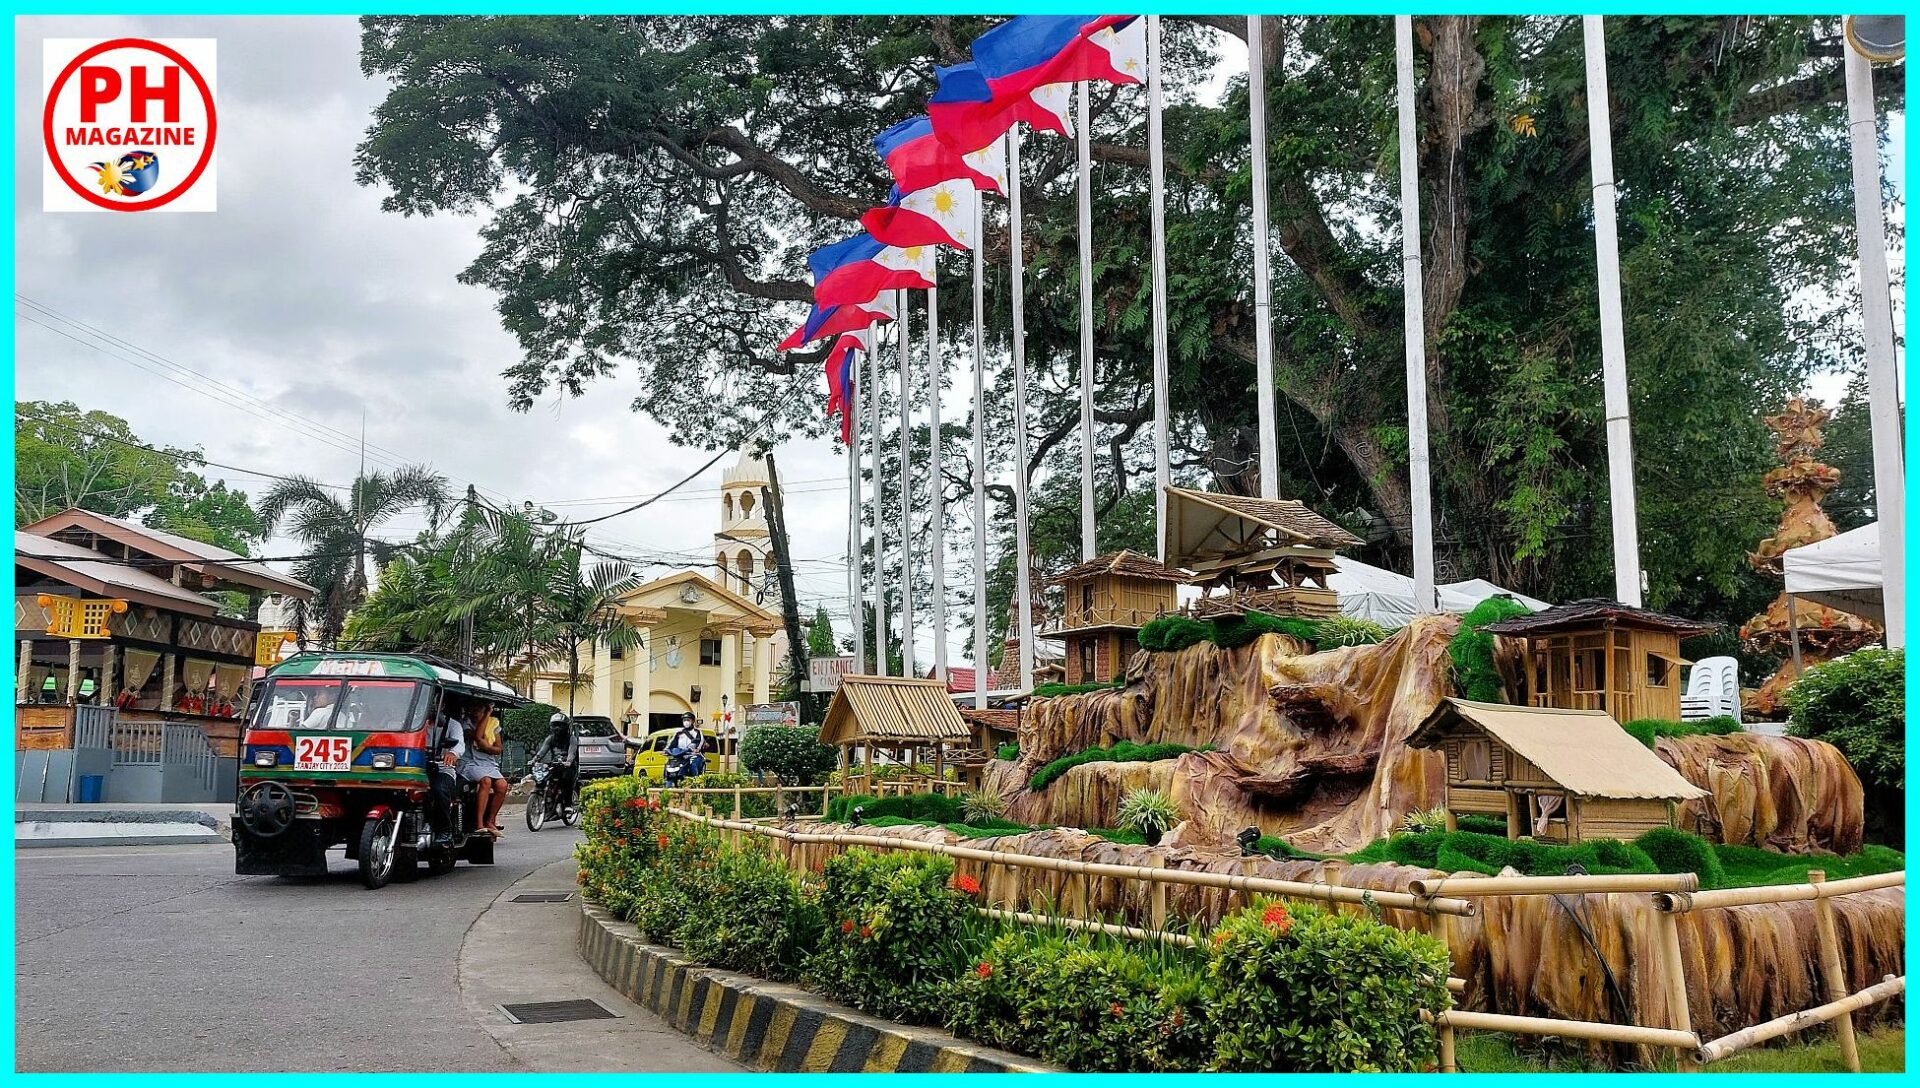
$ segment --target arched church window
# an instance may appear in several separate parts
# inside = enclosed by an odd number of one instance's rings
[[[754,497],[751,491],[746,491],[742,493],[740,500],[740,509],[742,517],[751,517],[754,506]]]
[[[725,520],[730,521],[734,518],[734,504],[730,492],[723,494],[723,516]]]

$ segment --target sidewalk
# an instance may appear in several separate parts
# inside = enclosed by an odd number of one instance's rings
[[[231,841],[232,804],[99,803],[95,804],[30,804],[15,808],[15,849],[49,847],[207,844]]]
[[[581,957],[578,947],[580,910],[576,902],[514,903],[515,896],[531,893],[577,893],[575,861],[566,859],[543,866],[502,892],[469,929],[459,955],[459,986],[466,1010],[510,1056],[539,1072],[741,1072],[742,1066],[703,1047],[647,1009],[632,1002],[605,983]],[[596,1001],[619,1017],[556,1023],[512,1023],[499,1005],[581,999]]]

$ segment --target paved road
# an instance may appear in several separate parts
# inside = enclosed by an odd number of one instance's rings
[[[527,1071],[582,1067],[582,1050],[548,1053],[522,1030],[518,1038],[485,997],[535,1000],[612,995],[576,960],[573,909],[508,906],[502,893],[547,866],[515,891],[569,889],[572,869],[564,863],[580,835],[564,827],[529,834],[513,812],[494,867],[460,865],[450,874],[370,893],[336,851],[331,875],[304,881],[234,876],[230,846],[43,849],[16,855],[16,1063],[21,1071],[218,1071],[343,1070]],[[627,1031],[645,1030],[660,1069],[735,1069],[631,1005],[623,1005]],[[603,1068],[631,1068],[617,1054]],[[524,948],[524,955],[502,954],[500,944]],[[472,933],[488,945],[464,949]],[[515,994],[521,978],[534,993]],[[563,940],[546,931],[564,925]]]

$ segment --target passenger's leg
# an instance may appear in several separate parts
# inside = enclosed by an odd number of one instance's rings
[[[504,777],[497,777],[489,780],[492,788],[491,801],[488,812],[488,826],[497,830],[501,829],[499,816],[506,800],[509,787]]]

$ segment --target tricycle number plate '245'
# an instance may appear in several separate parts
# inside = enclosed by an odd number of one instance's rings
[[[342,736],[297,736],[294,745],[294,766],[297,771],[349,771],[353,739]]]

